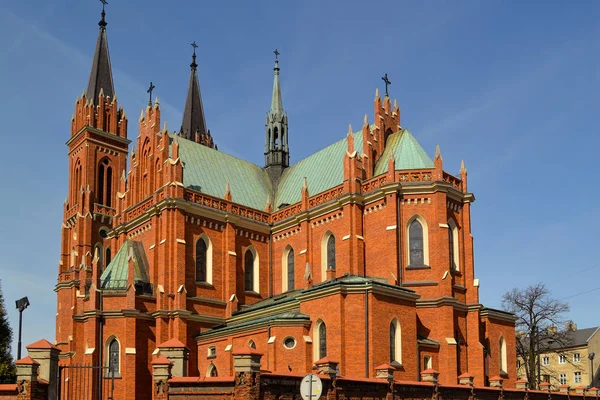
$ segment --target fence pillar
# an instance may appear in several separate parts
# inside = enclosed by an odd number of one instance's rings
[[[57,397],[58,365],[58,357],[61,350],[43,338],[42,340],[26,346],[29,356],[35,361],[39,363],[39,378],[48,382],[48,399],[54,399]]]
[[[459,376],[458,377],[459,383],[460,385],[464,385],[473,386],[474,384],[474,376],[470,374],[467,371]]]
[[[176,339],[172,339],[163,343],[158,346],[160,355],[165,357],[173,363],[172,372],[172,377],[183,377],[187,376],[187,370],[189,350],[183,343]]]
[[[235,377],[234,396],[235,400],[259,400],[260,396],[260,390],[261,366],[260,362],[263,354],[255,350],[248,347],[233,352]]]
[[[421,380],[424,382],[430,382],[436,384],[437,384],[439,375],[439,372],[435,370],[430,368],[431,369],[425,369],[427,370],[421,372]]]
[[[516,388],[519,389],[524,390],[528,389],[528,381],[525,379],[521,379],[516,381]]]
[[[154,384],[152,399],[155,400],[168,400],[168,381],[171,377],[171,371],[173,364],[169,359],[164,356],[160,356],[160,357],[152,361],[151,366],[152,364]]]
[[[17,400],[37,400],[40,398],[38,394],[39,389],[38,386],[38,375],[39,363],[32,359],[32,358],[28,356],[15,362],[17,377]]]
[[[503,378],[499,376],[495,376],[489,379],[490,385],[492,387],[502,388],[503,386]]]

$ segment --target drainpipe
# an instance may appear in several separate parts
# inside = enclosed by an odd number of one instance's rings
[[[368,288],[365,291],[365,350],[366,348],[365,355],[365,377],[369,379],[369,315]]]
[[[400,203],[400,199],[399,190],[396,193],[396,201],[397,221],[396,230],[397,228],[398,241],[397,254],[398,258],[397,265],[397,277],[398,283],[397,281],[398,286],[402,286],[402,247],[403,249],[402,236],[403,228],[401,225]]]

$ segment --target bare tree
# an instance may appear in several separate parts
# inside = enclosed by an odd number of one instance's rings
[[[568,346],[571,340],[567,331],[561,328],[565,326],[564,314],[569,311],[569,305],[551,297],[551,293],[542,282],[523,289],[513,289],[503,295],[502,305],[505,310],[514,314],[517,318],[516,324],[517,344],[517,356],[521,358],[528,382],[533,386],[535,384],[539,385],[541,379],[539,375],[544,373],[540,364],[540,354],[561,353],[560,349]]]

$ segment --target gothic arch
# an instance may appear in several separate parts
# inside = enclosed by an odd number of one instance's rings
[[[287,245],[283,252],[282,257],[282,292],[285,292],[289,290],[294,290],[295,286],[295,254],[293,249],[291,245]]]
[[[459,240],[459,234],[457,225],[453,218],[448,219],[448,226],[449,248],[450,267],[452,270],[459,271],[460,269],[460,263]]]
[[[207,235],[204,233],[197,238],[195,245],[195,252],[196,282],[204,282],[212,285],[212,243]]]
[[[327,331],[325,322],[321,319],[319,319],[314,326],[313,331],[313,356],[315,362],[327,356]]]
[[[249,246],[246,250],[244,254],[244,266],[245,286],[245,290],[252,291],[256,293],[260,293],[260,276],[259,267],[260,263],[258,254],[254,246]]]
[[[410,218],[406,225],[406,234],[407,242],[406,248],[407,266],[429,266],[429,254],[428,231],[428,227],[424,218],[418,214],[416,214]],[[421,229],[420,240],[415,236],[418,232],[417,226],[415,222],[419,224]],[[413,229],[412,229],[413,236],[411,240],[411,224]]]
[[[336,270],[336,242],[335,237],[331,231],[327,231],[323,237],[321,243],[321,281],[325,281],[327,278],[327,270]]]
[[[390,322],[389,338],[390,360],[390,364],[395,363],[401,366],[402,362],[402,350],[401,327],[396,317]]]

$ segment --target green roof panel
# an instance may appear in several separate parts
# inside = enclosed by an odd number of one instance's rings
[[[127,283],[129,266],[129,255],[132,254],[134,263],[134,278],[135,282],[149,282],[148,269],[148,261],[142,243],[137,241],[127,240],[120,249],[103,272],[100,278],[101,284],[101,288],[106,289],[122,289],[127,287]]]
[[[393,155],[395,162],[395,170],[420,169],[434,168],[434,163],[411,133],[406,128],[389,136],[386,143],[386,147],[375,168],[374,175],[376,176],[387,172],[389,158]]]

